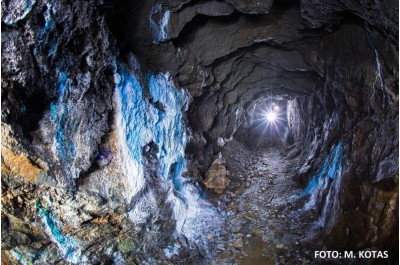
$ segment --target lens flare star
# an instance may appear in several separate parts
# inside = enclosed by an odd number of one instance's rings
[[[277,118],[277,113],[276,113],[272,111],[270,112],[269,112],[266,114],[266,118],[268,122],[274,122]]]
[[[286,123],[285,114],[285,106],[281,106],[275,103],[273,103],[268,105],[264,105],[264,107],[260,107],[256,113],[256,117],[252,122],[260,123],[254,128],[256,129],[262,127],[263,131],[258,142],[259,143],[264,136],[271,137],[274,135],[278,135],[282,140],[282,135],[281,135]]]

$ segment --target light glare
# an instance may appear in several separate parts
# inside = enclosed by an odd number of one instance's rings
[[[276,120],[277,116],[277,114],[275,112],[271,111],[272,112],[268,112],[266,116],[267,120],[270,122],[272,122]]]

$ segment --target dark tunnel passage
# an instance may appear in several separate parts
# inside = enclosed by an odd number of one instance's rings
[[[210,0],[139,1],[135,0],[75,1],[12,1],[2,1],[2,216],[2,264],[246,264],[399,264],[399,146],[398,1],[364,2],[329,0],[270,1]]]

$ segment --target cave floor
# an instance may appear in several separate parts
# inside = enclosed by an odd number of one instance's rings
[[[229,218],[226,217],[224,230],[219,237],[214,238],[211,233],[209,237],[215,247],[213,253],[215,264],[242,264],[246,265],[271,264],[312,264],[314,249],[321,250],[320,236],[323,232],[318,224],[315,211],[311,210],[303,210],[306,199],[300,196],[302,189],[291,177],[292,169],[296,168],[296,161],[286,159],[286,147],[278,146],[254,150],[248,150],[236,142],[234,142],[224,147],[222,154],[226,161],[226,166],[230,174],[231,182],[223,194],[217,199],[225,203],[219,203],[219,209],[228,213]]]

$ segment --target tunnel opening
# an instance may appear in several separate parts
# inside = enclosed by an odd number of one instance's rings
[[[242,124],[234,135],[236,139],[243,142],[247,146],[251,148],[263,148],[275,146],[288,146],[293,144],[293,136],[291,135],[288,123],[288,111],[287,107],[288,101],[280,98],[271,98],[267,99],[254,101],[246,111],[245,109],[246,115]]]

